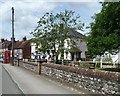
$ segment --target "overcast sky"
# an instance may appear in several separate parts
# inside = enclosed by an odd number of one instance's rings
[[[31,33],[35,28],[40,17],[44,15],[46,12],[50,12],[57,13],[66,10],[70,10],[75,11],[75,13],[80,15],[81,17],[81,21],[85,23],[85,27],[89,25],[92,21],[91,15],[92,16],[96,13],[100,12],[101,8],[101,4],[99,4],[98,2],[94,2],[99,0],[0,0],[0,38],[10,39],[12,35],[11,22],[11,8],[14,7],[15,11],[15,36],[16,40],[21,40],[25,35],[28,38],[32,38],[32,35],[30,35],[30,31]],[[88,32],[89,31],[84,28],[84,32],[81,32],[84,34]],[[50,1],[52,2],[47,2]],[[85,2],[82,2],[83,1]],[[90,2],[91,1],[93,2]]]

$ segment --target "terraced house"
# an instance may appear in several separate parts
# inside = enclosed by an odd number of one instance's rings
[[[25,36],[23,39],[24,40],[19,41],[15,41],[14,39],[14,54],[15,58],[24,59],[28,59],[31,55],[31,45],[30,40],[27,40]],[[5,55],[3,53],[8,50],[12,53],[11,48],[12,50],[12,42],[8,40],[1,39],[0,46],[0,54],[3,55]]]

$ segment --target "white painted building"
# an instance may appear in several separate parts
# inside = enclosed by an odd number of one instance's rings
[[[119,63],[120,65],[120,52],[118,52],[118,53],[114,55],[109,53],[110,52],[105,52],[104,55],[103,54],[100,58],[100,56],[97,56],[97,57],[93,59],[93,62],[97,61],[101,62],[101,57],[102,57],[102,62],[105,63],[111,63],[115,64]]]
[[[37,47],[35,43],[31,43],[31,58],[34,59],[33,53],[34,54],[35,54],[37,50],[37,48],[35,47]]]
[[[110,54],[112,55],[111,56],[113,63],[120,63],[120,52],[115,55]]]
[[[64,41],[64,48],[68,50],[70,51],[68,51],[64,50],[64,60],[73,60],[71,61],[85,60],[86,59],[87,45],[84,39],[85,39],[85,36],[80,33],[75,31],[75,32],[70,31],[69,34],[71,37],[72,35],[72,38],[75,43],[75,45],[72,44],[73,47],[69,47],[71,46],[67,43],[71,41],[70,40],[69,38]],[[37,50],[37,48],[36,44],[32,43],[31,44],[31,52],[32,54],[36,54]],[[53,56],[54,49],[47,49],[50,51],[50,55]],[[59,61],[61,58],[61,54],[59,54],[58,57]],[[31,58],[34,58],[34,56],[31,56]],[[56,50],[57,48],[58,44],[57,46],[56,44]],[[41,47],[39,46],[38,46],[39,48]]]

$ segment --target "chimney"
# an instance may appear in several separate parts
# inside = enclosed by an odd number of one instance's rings
[[[14,41],[15,43],[15,39],[14,37]],[[12,37],[11,40],[12,42]]]
[[[24,38],[23,36],[23,41],[26,41],[27,40],[26,35]]]
[[[4,38],[1,38],[1,42],[3,43],[5,41]]]

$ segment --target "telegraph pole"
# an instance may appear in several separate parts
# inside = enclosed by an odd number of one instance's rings
[[[14,66],[14,7],[12,7],[12,66]]]

